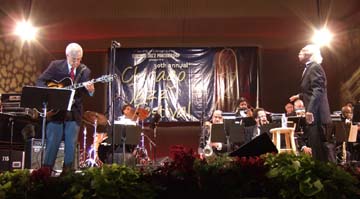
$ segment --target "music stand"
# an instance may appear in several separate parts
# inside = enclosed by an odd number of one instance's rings
[[[217,142],[226,143],[226,135],[225,131],[224,124],[212,124],[211,127],[212,128],[211,131],[211,142]]]
[[[256,125],[256,122],[254,118],[250,117],[237,117],[236,120],[238,122],[241,124],[244,124],[246,127]]]
[[[230,142],[230,143],[243,144],[245,141],[245,127],[244,125],[234,124],[229,128]]]
[[[41,152],[41,167],[43,164],[43,155],[45,134],[47,110],[52,110],[50,109],[59,110],[65,110],[70,111],[72,106],[75,93],[75,90],[66,89],[58,88],[51,88],[31,86],[24,86],[22,90],[21,101],[21,107],[28,108],[34,108],[38,110],[44,110],[39,116],[43,117],[42,124],[42,132],[41,145],[42,143]]]
[[[126,158],[125,144],[132,145],[136,145],[138,144],[141,137],[141,128],[140,126],[115,124],[114,133],[112,143],[113,145],[118,144],[116,145],[122,144],[123,156],[123,162],[125,165]]]
[[[235,157],[235,156],[239,157],[243,157],[260,156],[260,155],[273,152],[273,153],[277,153],[278,151],[268,135],[264,133],[258,136],[249,142],[244,144],[238,149],[229,153],[230,158],[231,157]]]
[[[359,103],[355,105],[354,106],[353,113],[353,117],[352,122],[355,123],[359,123],[360,121],[360,103]]]
[[[288,121],[290,121],[294,122],[295,125],[296,123],[296,127],[295,132],[302,132],[302,131],[306,125],[306,121],[305,117],[299,116],[289,116],[287,117]]]

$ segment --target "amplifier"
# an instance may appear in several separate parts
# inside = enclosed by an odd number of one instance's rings
[[[0,171],[6,171],[16,169],[24,169],[24,164],[25,152],[23,151],[11,150],[13,151],[7,150],[0,150]]]
[[[26,146],[25,167],[28,169],[37,169],[41,167],[41,152],[42,146],[41,139],[37,139],[33,138],[27,141]],[[54,170],[62,170],[64,159],[64,142],[62,141],[59,147],[57,157],[55,161]],[[78,156],[79,151],[78,146],[76,149],[74,165],[74,169],[78,169],[78,160],[79,154]],[[45,154],[46,142],[45,140],[45,145],[43,153],[43,159],[44,161]]]

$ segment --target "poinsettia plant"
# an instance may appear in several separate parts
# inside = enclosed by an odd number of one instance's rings
[[[257,157],[230,157],[225,154],[200,159],[194,151],[181,146],[177,145],[170,148],[170,159],[162,165],[157,167],[131,167],[116,164],[104,165],[100,168],[90,168],[58,177],[51,177],[48,169],[44,168],[30,172],[29,170],[17,170],[10,172],[0,173],[0,198],[76,198],[142,198],[151,199],[195,197],[208,198],[296,198],[360,198],[358,166],[354,165],[339,166],[334,164],[315,161],[310,156],[286,154],[268,154]]]

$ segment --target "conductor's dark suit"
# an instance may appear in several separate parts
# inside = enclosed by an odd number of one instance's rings
[[[310,125],[307,126],[304,130],[304,134],[300,140],[299,145],[305,145],[312,148],[313,157],[316,159],[325,161],[328,160],[328,152],[325,146],[326,138],[327,127],[331,122],[330,112],[328,100],[327,95],[327,82],[326,75],[321,65],[315,62],[311,62],[306,64],[307,65],[302,77],[301,82],[301,93],[299,93],[299,96],[303,101],[307,112],[311,112],[314,117],[314,122]]]

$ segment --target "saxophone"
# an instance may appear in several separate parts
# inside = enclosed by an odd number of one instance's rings
[[[212,156],[213,152],[213,150],[209,143],[204,147],[203,152],[206,157]]]
[[[206,128],[204,130],[208,132],[209,134],[209,136],[207,140],[206,141],[206,145],[203,149],[203,152],[206,157],[212,156],[213,152],[213,150],[211,144],[210,145],[211,139],[211,124],[204,124],[206,125],[202,128]],[[205,135],[204,136],[205,138]]]

